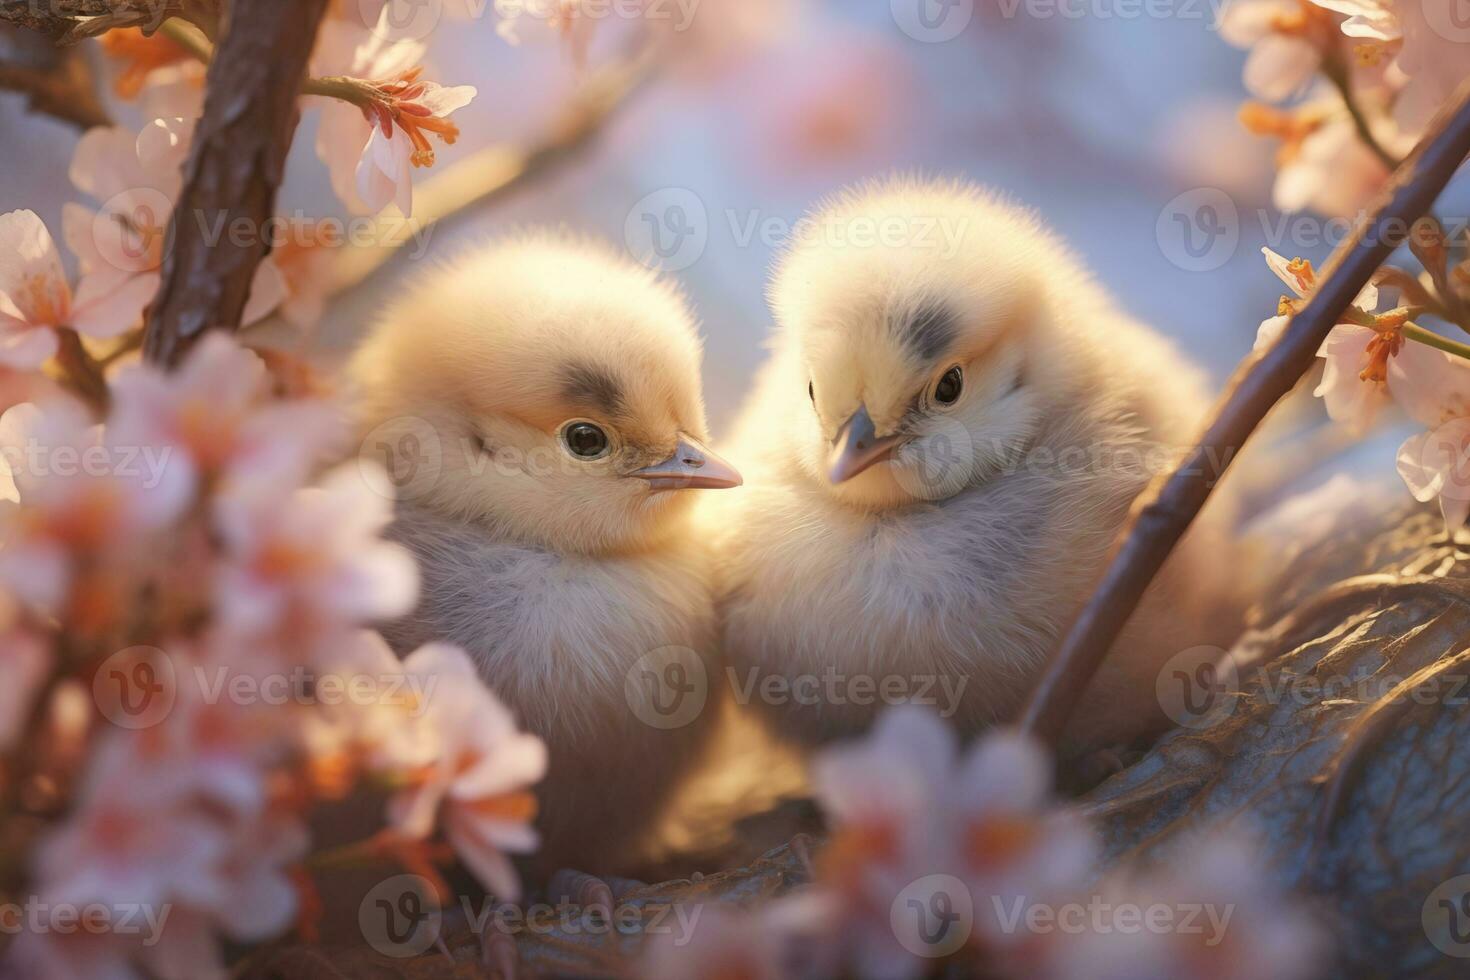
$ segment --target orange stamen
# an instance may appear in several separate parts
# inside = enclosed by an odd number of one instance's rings
[[[1032,847],[1039,835],[1035,821],[1023,816],[1011,814],[1000,814],[982,817],[971,824],[966,835],[966,853],[970,863],[975,869],[983,871],[1003,868]]]

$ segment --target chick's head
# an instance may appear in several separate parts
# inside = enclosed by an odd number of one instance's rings
[[[848,504],[871,510],[944,499],[982,480],[1022,452],[1069,381],[1056,322],[1067,307],[1058,296],[1092,289],[1063,248],[1029,214],[967,185],[892,179],[841,193],[806,219],[778,267],[769,293],[775,316],[798,372],[789,378],[791,399],[810,403],[794,413],[794,456],[816,481]]]
[[[427,276],[391,306],[352,364],[365,430],[364,453],[381,455],[403,499],[464,519],[482,522],[516,539],[566,552],[603,553],[647,547],[676,530],[691,501],[687,489],[738,486],[739,474],[704,446],[708,436],[701,393],[700,346],[691,314],[677,289],[599,244],[541,234],[486,248]]]

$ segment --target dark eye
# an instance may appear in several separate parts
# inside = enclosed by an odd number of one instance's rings
[[[814,391],[814,383],[809,380],[808,390],[809,398],[814,404],[815,400]]]
[[[962,372],[959,366],[951,367],[941,378],[934,389],[934,400],[941,404],[952,404],[959,398],[963,388],[963,381]]]
[[[587,422],[576,422],[567,426],[563,431],[562,438],[569,451],[578,458],[593,459],[605,454],[610,442],[605,432],[597,425]]]

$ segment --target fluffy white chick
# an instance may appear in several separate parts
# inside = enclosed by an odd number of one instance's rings
[[[718,675],[707,548],[690,529],[692,489],[738,486],[740,475],[708,449],[700,376],[701,349],[692,315],[675,287],[600,245],[544,232],[493,245],[425,276],[388,308],[352,364],[367,454],[386,462],[398,485],[397,519],[389,535],[412,548],[422,566],[422,596],[416,612],[383,630],[400,653],[440,638],[469,650],[489,685],[549,747],[548,774],[538,791],[541,844],[534,872],[571,867],[599,873],[618,873],[637,857],[641,839],[701,752],[719,704],[713,685],[691,688]]]
[[[769,293],[777,325],[772,349],[729,447],[747,475],[744,489],[707,503],[706,526],[717,536],[719,606],[737,700],[764,707],[777,730],[798,743],[819,742],[866,728],[883,704],[909,698],[932,704],[967,734],[1012,717],[1097,577],[1131,502],[1152,476],[1193,440],[1206,403],[1201,375],[1159,336],[1121,311],[1064,245],[1029,213],[969,184],[893,178],[842,192],[815,211],[779,262]],[[1069,732],[1069,749],[1117,745],[1164,721],[1154,685],[1162,662],[1188,647],[1229,642],[1236,626],[1223,541],[1215,526],[1194,529],[1123,635]],[[1216,503],[1209,518],[1215,525],[1226,508]]]

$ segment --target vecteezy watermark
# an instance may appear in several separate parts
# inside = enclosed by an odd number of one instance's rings
[[[1234,903],[1116,901],[1100,895],[1092,895],[1087,900],[1054,904],[1030,901],[1026,898],[991,895],[990,902],[997,926],[1004,934],[1012,935],[1023,932],[1031,935],[1140,934],[1200,936],[1206,947],[1214,947],[1223,941],[1236,907]]]
[[[1177,725],[1196,730],[1211,728],[1233,713],[1238,697],[1239,684],[1234,666],[1225,650],[1217,646],[1201,645],[1180,651],[1165,663],[1156,678],[1156,696],[1166,715]]]
[[[702,257],[709,241],[709,215],[702,198],[688,188],[670,187],[657,190],[639,199],[630,210],[625,220],[624,237],[629,254],[645,265],[675,273],[688,268]]]
[[[23,475],[35,479],[105,478],[109,477],[132,481],[143,490],[152,490],[161,484],[172,455],[172,447],[151,445],[116,445],[103,443],[81,446],[66,444],[52,445],[30,437],[22,442],[0,445],[0,467],[13,476]]]
[[[685,727],[695,721],[702,713],[709,696],[709,672],[704,660],[696,651],[684,646],[672,645],[655,649],[639,658],[625,673],[624,690],[627,703],[638,719],[651,727],[666,730]]]
[[[196,209],[191,214],[206,245],[213,249],[223,242],[235,248],[266,246],[273,250],[285,248],[391,247],[396,248],[412,243],[404,252],[413,261],[427,253],[434,227],[404,216],[386,213],[372,217],[358,216],[345,219],[333,217],[311,217],[300,211],[289,214],[276,214],[260,222],[242,215],[231,219],[227,211]]]
[[[951,875],[934,873],[915,880],[899,892],[890,906],[890,927],[901,945],[912,954],[926,958],[942,958],[955,954],[967,944],[975,927],[975,908],[972,894],[963,881]]]
[[[357,0],[357,19],[361,26],[390,41],[423,40],[436,29],[447,14],[455,21],[478,20],[492,14],[502,22],[536,21],[562,29],[573,20],[604,21],[610,20],[641,21],[668,25],[670,30],[682,33],[691,27],[702,0],[385,0]]]
[[[794,704],[804,706],[860,706],[914,704],[937,708],[941,718],[951,718],[959,709],[969,677],[964,675],[927,674],[923,673],[878,675],[866,673],[847,673],[829,665],[820,674],[804,673],[790,676],[765,672],[757,667],[746,668],[743,672],[731,667],[724,668],[734,697],[741,706],[755,702],[778,707]]]
[[[480,938],[495,932],[512,937],[526,935],[593,936],[672,936],[676,946],[689,943],[703,913],[703,905],[661,902],[616,903],[606,918],[577,905],[540,903],[520,904],[499,902],[492,898],[476,899],[463,895],[445,907],[428,879],[416,874],[399,874],[378,883],[361,899],[358,922],[362,935],[375,951],[401,959],[420,955],[436,943],[445,930],[446,919],[456,912]]]
[[[924,43],[942,43],[954,39],[964,32],[973,18],[975,6],[974,0],[890,0],[890,11],[894,21],[902,32],[912,39]]]
[[[578,905],[535,903],[524,905],[486,901],[477,905],[462,895],[460,902],[462,912],[477,934],[483,936],[491,929],[508,936],[528,935],[591,936],[673,935],[675,945],[686,945],[692,937],[703,911],[703,905],[663,902],[615,903],[609,916],[603,916]]]
[[[151,947],[159,942],[172,910],[171,904],[152,905],[145,903],[87,903],[47,902],[30,895],[24,902],[8,901],[0,903],[0,934],[15,935],[25,932],[34,934],[51,933],[65,935],[79,934],[129,936],[141,936],[141,945]]]
[[[1334,249],[1349,239],[1357,228],[1363,228],[1363,242],[1372,245],[1385,244],[1393,249],[1415,240],[1416,236],[1433,234],[1438,241],[1439,232],[1399,217],[1368,222],[1365,210],[1349,216],[1323,217],[1304,212],[1281,213],[1261,208],[1243,212],[1226,191],[1215,187],[1201,187],[1185,191],[1168,201],[1158,214],[1155,227],[1156,240],[1162,254],[1172,264],[1187,272],[1211,272],[1231,261],[1245,237],[1257,239],[1276,252],[1289,256]],[[1444,215],[1439,219],[1444,240],[1452,246],[1470,243],[1470,219]]]
[[[443,926],[443,912],[436,889],[426,878],[415,874],[401,874],[386,879],[370,889],[360,902],[358,916],[359,929],[364,938],[374,950],[384,955],[399,958],[415,957],[426,951],[439,939]]]
[[[824,214],[793,217],[752,209],[725,208],[713,222],[705,201],[691,189],[670,186],[645,195],[629,210],[624,227],[625,246],[632,257],[648,266],[674,272],[688,268],[700,260],[717,230],[734,248],[745,249],[758,245],[770,250],[811,245],[834,249],[864,250],[878,248],[928,251],[940,258],[952,258],[958,251],[970,226],[968,217],[947,215],[892,215],[884,216]]]
[[[173,662],[166,652],[156,647],[141,645],[123,649],[107,657],[94,673],[92,685],[94,699],[102,716],[118,727],[133,730],[151,728],[164,720],[172,710],[178,695],[177,680]]]
[[[93,679],[93,695],[101,714],[116,726],[137,731],[159,725],[171,714],[182,692],[192,704],[252,706],[385,706],[402,708],[409,717],[419,717],[426,711],[440,678],[394,671],[368,672],[321,670],[295,663],[278,670],[240,668],[226,664],[176,663],[164,650],[150,646],[133,646],[111,655],[100,665]]]
[[[1232,715],[1249,690],[1250,697],[1271,706],[1290,705],[1302,707],[1347,700],[1359,704],[1411,704],[1424,706],[1463,707],[1470,704],[1470,673],[1444,672],[1426,680],[1410,683],[1409,676],[1387,669],[1342,674],[1296,673],[1285,669],[1273,671],[1266,665],[1257,665],[1248,673],[1241,671],[1223,649],[1211,646],[1196,646],[1180,652],[1166,662],[1155,679],[1158,701],[1169,718],[1182,727],[1198,730],[1209,729]]]
[[[1009,20],[1021,16],[1036,20],[1089,20],[1110,21],[1163,20],[1208,21],[1212,26],[1217,25],[1225,0],[998,0],[998,9],[1002,18]]]
[[[1426,936],[1437,949],[1449,956],[1460,958],[1470,958],[1470,874],[1462,874],[1441,882],[1427,897],[1421,909],[1421,922]]]
[[[1155,228],[1156,240],[1164,257],[1177,267],[1189,272],[1207,272],[1219,269],[1232,258],[1239,244],[1241,230],[1238,210],[1229,195],[1217,188],[1199,188],[1179,194],[1168,202],[1159,214]]]

